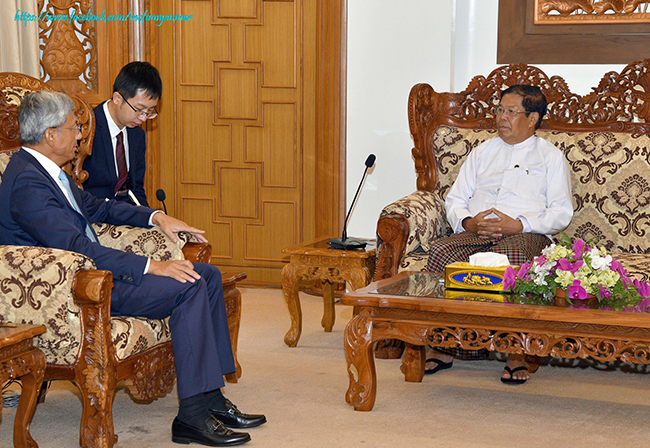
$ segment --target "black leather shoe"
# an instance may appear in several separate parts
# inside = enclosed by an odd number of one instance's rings
[[[226,426],[232,428],[250,428],[259,426],[266,422],[266,417],[263,415],[257,415],[245,414],[238,410],[237,408],[230,400],[226,399],[227,411],[211,409],[210,410],[211,415],[218,419]]]
[[[221,447],[240,445],[251,440],[249,433],[234,432],[224,426],[219,420],[212,416],[205,421],[205,428],[198,428],[182,422],[176,417],[172,425],[172,442],[184,444],[196,443],[208,446]]]

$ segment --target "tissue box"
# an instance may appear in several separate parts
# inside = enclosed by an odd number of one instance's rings
[[[507,266],[495,267],[489,267],[473,266],[468,263],[461,262],[457,262],[445,267],[445,288],[468,290],[495,291],[503,293],[503,277]]]

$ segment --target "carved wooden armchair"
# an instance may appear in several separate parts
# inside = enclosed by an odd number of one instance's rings
[[[109,271],[97,270],[92,260],[80,254],[50,248],[11,246],[0,246],[0,321],[20,322],[46,325],[47,332],[36,340],[36,344],[46,354],[47,362],[45,380],[66,379],[74,382],[81,392],[83,407],[80,435],[80,446],[110,448],[118,441],[113,429],[112,404],[117,383],[123,380],[134,400],[150,400],[171,392],[175,379],[171,334],[166,320],[160,320],[110,315],[112,275]],[[160,260],[185,258],[197,262],[209,262],[211,251],[210,244],[189,242],[189,235],[180,234],[178,244],[174,243],[156,228],[148,229],[102,224],[94,227],[103,245],[148,256]],[[51,88],[37,79],[17,73],[0,73],[0,179],[12,155],[19,146],[19,129],[17,121],[17,107],[27,92]],[[94,117],[91,107],[81,98],[71,94],[80,121],[82,135],[77,156],[66,169],[79,185],[89,176],[82,169],[83,160],[91,151],[94,132]],[[235,357],[240,314],[240,296],[234,284],[246,274],[224,279],[229,324]],[[237,362],[237,373],[227,376],[227,381],[236,382],[242,371]]]
[[[487,76],[475,76],[464,91],[458,93],[436,92],[428,84],[417,84],[411,90],[408,103],[409,126],[414,142],[413,155],[417,177],[417,191],[388,205],[382,210],[377,226],[378,238],[376,280],[386,278],[404,270],[425,270],[430,242],[453,232],[446,220],[444,201],[468,153],[484,141],[497,136],[494,110],[504,89],[515,84],[530,84],[540,86],[549,103],[548,112],[536,134],[550,141],[563,151],[571,169],[574,212],[573,219],[566,231],[569,235],[586,239],[597,238],[625,267],[633,277],[647,281],[650,270],[650,241],[647,237],[650,221],[647,212],[650,195],[647,179],[650,174],[650,59],[629,63],[620,73],[606,73],[598,85],[587,95],[582,96],[572,92],[560,76],[548,76],[536,67],[523,64],[514,64],[497,68]]]

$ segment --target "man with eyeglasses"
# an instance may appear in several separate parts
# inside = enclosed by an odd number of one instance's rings
[[[454,232],[450,237],[442,238],[432,244],[427,270],[433,272],[444,272],[445,266],[454,262],[468,262],[470,255],[481,252],[493,252],[507,255],[511,265],[519,265],[540,255],[542,249],[552,242],[548,237],[567,227],[573,216],[571,193],[570,170],[562,152],[551,143],[534,135],[546,113],[547,101],[541,90],[537,86],[515,85],[502,92],[499,106],[494,110],[499,137],[484,142],[469,153],[445,201],[447,219]],[[455,348],[451,349],[432,348],[427,357],[424,373],[431,374],[451,367],[454,359],[485,359],[489,353],[485,350],[473,351]],[[507,384],[522,384],[530,377],[523,355],[509,355],[501,381]]]
[[[106,198],[129,202],[138,205],[148,206],[144,185],[144,178],[146,169],[145,156],[146,150],[145,131],[139,126],[147,120],[155,118],[158,113],[156,107],[162,93],[162,83],[158,70],[148,62],[135,61],[124,66],[114,81],[112,98],[94,108],[95,120],[95,133],[91,155],[85,159],[83,167],[89,174],[89,178],[84,184],[84,189],[99,198]]]
[[[210,446],[234,446],[250,441],[250,434],[231,430],[258,427],[267,421],[263,414],[244,414],[222,394],[223,375],[235,372],[220,271],[215,266],[183,260],[159,261],[101,245],[90,224],[102,222],[141,227],[157,226],[175,242],[179,231],[188,232],[199,241],[205,242],[204,232],[160,211],[111,200],[101,200],[76,186],[70,177],[61,168],[74,158],[81,135],[72,99],[62,93],[44,90],[26,95],[18,109],[22,148],[13,155],[4,172],[0,191],[0,244],[51,247],[80,253],[92,259],[98,269],[109,270],[113,275],[111,315],[141,316],[156,319],[169,317],[179,400],[178,413],[172,424],[172,441],[182,444],[195,443]]]

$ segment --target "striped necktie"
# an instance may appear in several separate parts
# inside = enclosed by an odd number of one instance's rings
[[[90,240],[94,242],[98,242],[98,241],[89,224],[84,214],[81,212],[79,207],[72,192],[68,178],[65,172],[61,170],[58,176],[61,181],[70,201],[73,208],[76,211],[84,217],[86,224],[85,232],[87,236]]]

